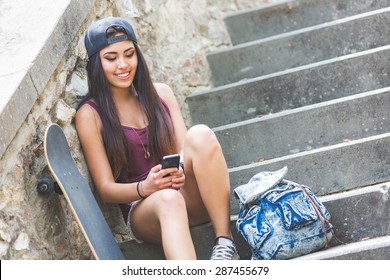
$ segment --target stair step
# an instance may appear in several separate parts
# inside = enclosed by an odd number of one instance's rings
[[[127,241],[119,244],[121,249],[125,256],[125,258],[130,260],[133,259],[152,260],[165,259],[162,247],[160,244],[143,243],[139,244],[134,241]],[[206,260],[210,258],[215,237],[211,223],[206,224],[194,227],[191,229],[191,233],[194,244],[196,250],[197,258],[202,260]],[[234,216],[230,224],[232,233],[236,242],[239,251],[246,252],[245,254],[248,255],[250,250],[248,246],[245,242],[243,238],[237,233]]]
[[[264,171],[275,171],[287,166],[289,169],[286,179],[310,186],[315,193],[320,196],[384,182],[390,181],[390,133],[387,133],[349,142],[326,147],[274,159],[266,161],[229,169],[231,189],[232,189],[248,182],[250,178],[259,172]],[[231,198],[231,214],[237,214],[239,210],[237,202],[235,198]]]
[[[303,107],[269,115],[263,117],[219,127],[214,129],[223,151],[229,167],[241,166],[249,163],[262,161],[300,152],[319,148],[384,133],[390,132],[390,112],[388,108],[390,101],[390,88],[382,89]]]
[[[370,239],[364,242],[372,242],[372,240],[379,240],[380,235],[390,235],[390,222],[387,214],[390,210],[390,204],[389,195],[390,183],[385,184],[377,185],[335,195],[326,196],[320,198],[323,202],[331,214],[331,222],[335,229],[337,236],[345,242],[352,243],[347,245],[340,245],[335,242],[331,243],[335,246],[327,250],[322,251],[305,256],[307,258],[323,258],[320,254],[326,254],[335,257],[334,251],[341,251],[348,247],[354,247],[362,249],[363,247],[359,245],[361,240]],[[151,244],[146,243],[142,244],[138,244],[133,241],[121,243],[121,247],[127,259],[164,259],[164,256],[161,245]],[[209,259],[214,240],[214,234],[211,224],[206,224],[192,228],[192,235],[197,253],[198,259]],[[233,233],[239,253],[242,259],[250,259],[251,255],[250,249],[241,235],[237,232],[235,224],[237,217],[233,217],[231,223],[231,229]],[[387,237],[387,247],[389,244],[389,237]],[[359,249],[355,249],[354,253],[358,253]],[[363,213],[363,215],[356,215],[356,213]],[[366,246],[369,243],[361,243]],[[369,249],[373,249],[372,245]]]
[[[390,44],[390,29],[385,28],[390,22],[390,7],[377,10],[299,30],[252,42],[236,46],[226,50],[218,51],[208,54],[207,57],[210,67],[214,86],[218,86],[235,82],[245,79],[252,78],[332,58],[366,50]]]
[[[207,91],[190,94],[186,100],[190,110],[193,124],[202,123],[214,127],[250,119],[258,116],[317,103],[390,86],[388,75],[390,68],[388,61],[390,53],[390,45],[303,66],[216,88]]]
[[[339,246],[320,251],[297,258],[293,260],[319,260],[323,259],[334,260],[390,260],[390,236],[384,236],[377,238],[373,239],[349,244],[343,246]]]
[[[235,45],[299,29],[358,14],[382,8],[389,7],[390,4],[388,0],[377,1],[375,0],[329,0],[325,1],[321,0],[306,0],[296,1],[292,0],[280,3],[268,5],[260,8],[256,8],[238,12],[226,16],[224,20],[231,38],[232,43]]]
[[[383,236],[390,235],[390,222],[388,214],[390,210],[390,182],[375,185],[354,190],[322,197],[320,199],[331,214],[331,222],[334,227],[336,236],[344,242],[347,243],[357,242],[365,240],[369,240]],[[332,244],[339,245],[335,240]]]
[[[341,259],[345,260],[384,259],[390,259],[390,222],[389,218],[390,206],[390,181],[385,183],[337,194],[325,196],[320,198],[332,216],[331,221],[335,230],[336,236],[345,242],[345,245],[341,245],[333,241],[333,247],[300,257],[295,259]]]

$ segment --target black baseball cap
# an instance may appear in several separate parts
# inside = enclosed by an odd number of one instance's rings
[[[122,18],[118,17],[107,17],[94,22],[90,26],[87,30],[84,41],[88,56],[89,57],[96,53],[107,46],[114,43],[126,40],[130,40],[136,43],[137,39],[134,31],[130,23]],[[111,38],[107,38],[107,29],[114,26],[120,26],[125,30],[125,34],[117,36]]]

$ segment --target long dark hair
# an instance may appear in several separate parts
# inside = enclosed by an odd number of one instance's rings
[[[89,94],[79,106],[80,108],[86,100],[93,99],[99,108],[99,113],[103,126],[103,139],[106,151],[115,180],[126,181],[133,176],[132,171],[134,169],[131,152],[129,145],[131,145],[125,135],[120,121],[117,109],[112,96],[111,86],[105,76],[101,64],[99,52],[90,57],[87,64],[88,82]],[[159,162],[163,155],[177,153],[177,150],[173,125],[169,114],[162,103],[158,94],[153,84],[146,62],[138,45],[134,41],[134,44],[138,59],[138,64],[135,76],[133,81],[133,85],[138,95],[140,104],[146,115],[148,123],[147,134],[148,132],[149,150],[152,157]],[[111,27],[108,36],[111,37],[124,32],[118,27]]]

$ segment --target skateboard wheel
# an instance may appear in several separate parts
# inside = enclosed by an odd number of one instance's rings
[[[52,180],[45,178],[43,179],[38,180],[37,185],[37,190],[38,194],[45,195],[47,195],[54,191],[54,184]]]
[[[62,195],[63,193],[58,184],[47,178],[42,179],[38,180],[37,185],[37,192],[41,195],[47,195],[53,192]]]

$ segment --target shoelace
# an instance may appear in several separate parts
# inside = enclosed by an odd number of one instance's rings
[[[211,260],[232,260],[236,252],[236,251],[235,247],[227,245],[218,244],[213,247],[213,252],[211,258]]]

